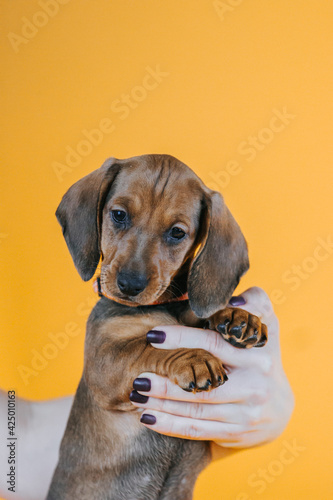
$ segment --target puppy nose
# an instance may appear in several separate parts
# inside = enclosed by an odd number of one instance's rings
[[[118,272],[117,281],[117,285],[121,292],[129,296],[136,296],[145,289],[148,283],[146,276],[137,273],[125,271]]]

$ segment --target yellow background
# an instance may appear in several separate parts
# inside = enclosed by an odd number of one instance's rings
[[[1,86],[2,122],[1,220],[0,239],[3,313],[1,317],[0,382],[3,389],[15,388],[21,396],[39,399],[74,393],[82,370],[84,325],[95,298],[90,285],[82,282],[75,270],[54,215],[62,194],[78,179],[100,166],[107,156],[123,158],[146,153],[170,153],[185,162],[211,186],[216,175],[227,203],[242,228],[249,243],[251,269],[241,283],[239,291],[255,284],[276,295],[275,308],[281,323],[281,337],[284,365],[296,396],[296,409],[286,432],[275,442],[214,463],[200,476],[194,499],[328,499],[333,493],[331,474],[332,381],[330,349],[332,345],[331,292],[333,255],[321,250],[322,261],[313,256],[320,239],[332,238],[332,167],[329,161],[329,149],[332,143],[332,93],[332,3],[324,0],[293,1],[225,0],[218,9],[212,0],[134,0],[64,1],[53,17],[47,16],[45,25],[15,48],[6,34],[22,35],[25,18],[43,25],[45,18],[35,14],[43,9],[37,1],[2,1],[1,57],[3,73]],[[75,149],[84,138],[82,130],[96,129],[104,118],[112,120],[114,131],[104,134],[101,144],[93,146],[77,167],[68,169],[59,181],[54,170],[54,162],[65,164],[66,147]],[[24,382],[18,370],[20,364],[31,368],[34,349],[40,353],[50,341],[49,335],[72,327],[74,322],[81,333],[69,339],[67,347],[48,360],[47,366]],[[278,471],[262,493],[247,481],[260,468]],[[166,74],[154,89],[143,92],[134,88],[142,85],[148,69],[158,67]],[[291,464],[275,465],[286,443],[296,441],[303,449]],[[125,117],[115,110],[115,101],[132,92],[142,100]],[[267,141],[251,162],[242,148],[250,135]],[[282,131],[267,132],[275,110],[293,115]],[[224,183],[229,161],[237,162],[236,172]],[[295,286],[293,266],[300,266],[304,275]]]

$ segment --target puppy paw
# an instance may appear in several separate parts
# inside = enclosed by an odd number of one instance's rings
[[[261,347],[265,345],[267,341],[267,326],[262,323],[258,317],[244,310],[237,308],[227,308],[214,314],[208,321],[208,326],[210,329],[218,331],[227,342],[236,347],[240,348]]]
[[[205,350],[199,349],[185,349],[183,355],[177,357],[174,361],[171,358],[168,369],[168,375],[170,379],[184,390],[188,392],[194,392],[208,391],[221,385],[228,379],[224,368],[221,361]]]

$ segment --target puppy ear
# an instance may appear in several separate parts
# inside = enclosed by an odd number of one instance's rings
[[[56,216],[62,228],[63,234],[75,265],[81,277],[85,281],[91,279],[95,272],[100,259],[100,230],[101,216],[106,196],[112,183],[119,171],[121,167],[114,158],[110,158],[98,169],[83,178],[74,184],[65,194],[56,212]]]
[[[207,191],[204,196],[199,232],[199,239],[201,246],[192,263],[188,279],[188,290],[190,305],[195,314],[199,317],[208,318],[217,311],[225,307],[229,300],[241,277],[249,268],[247,245],[244,237],[237,223],[226,206],[222,197],[218,192]]]

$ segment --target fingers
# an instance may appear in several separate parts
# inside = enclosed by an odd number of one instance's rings
[[[153,373],[146,372],[139,375],[139,379],[145,378],[150,380],[150,391],[142,391],[134,382],[133,387],[142,395],[163,400],[170,400],[187,402],[192,403],[205,403],[209,405],[213,405],[233,403],[241,403],[248,402],[253,405],[258,404],[266,399],[269,388],[262,379],[261,374],[256,372],[249,374],[244,381],[244,374],[240,371],[233,374],[224,385],[210,391],[206,391],[196,393],[186,392],[167,378],[159,376]]]
[[[248,429],[258,426],[267,421],[259,406],[252,407],[237,403],[218,404],[212,405],[213,404],[178,401],[149,397],[147,401],[143,403],[137,402],[133,402],[134,405],[145,410],[149,414],[153,411],[157,411],[162,413],[199,420],[213,421],[226,423],[243,425]]]
[[[259,317],[264,324],[268,327],[268,342],[266,346],[259,349],[241,350],[234,347],[223,339],[221,335],[217,332],[212,330],[205,330],[177,325],[178,326],[158,326],[153,330],[156,334],[149,332],[147,339],[151,342],[154,347],[162,349],[189,348],[198,348],[208,351],[220,359],[225,365],[234,366],[255,365],[270,364],[270,359],[265,360],[264,353],[269,353],[273,350],[279,352],[279,324],[268,296],[260,287],[253,287],[241,294],[246,302],[239,307]]]
[[[234,397],[230,394],[230,390],[226,393],[219,390],[223,387],[221,386],[211,391],[194,393],[185,391],[180,387],[172,382],[167,378],[156,375],[156,374],[147,372],[139,375],[138,379],[146,378],[150,380],[151,389],[148,391],[142,391],[139,386],[138,388],[134,380],[133,386],[139,393],[146,396],[177,401],[196,402],[205,402],[209,404],[213,404],[225,402],[231,402],[229,398]]]
[[[266,348],[254,349],[239,349],[226,342],[218,332],[211,330],[206,330],[177,325],[167,325],[155,327],[158,332],[163,332],[163,342],[153,342],[150,337],[150,331],[147,338],[155,348],[171,350],[179,348],[200,349],[206,350],[221,360],[224,365],[228,367],[257,366],[262,366],[263,368],[270,363],[269,359],[266,360],[263,351]]]
[[[218,404],[214,405],[206,403],[201,403],[178,401],[149,397],[146,403],[132,403],[136,406],[147,410],[147,414],[154,410],[172,415],[187,417],[194,419],[205,420],[214,420],[220,422],[231,423],[235,423],[235,414],[240,416],[242,412],[241,405],[229,404]],[[241,423],[242,418],[240,418],[240,423]]]
[[[202,336],[204,333],[204,340],[205,350],[214,353],[223,349],[225,360],[232,356],[233,348],[226,343],[224,344],[220,334],[212,330],[203,330],[198,328],[186,327],[179,325],[166,325],[164,326],[159,326],[155,328],[147,334],[147,340],[153,344],[153,346],[163,349],[185,348],[202,349],[203,347],[203,340]]]
[[[245,430],[244,426],[216,421],[209,421],[179,416],[172,415],[155,410],[148,410],[143,412],[140,419],[142,424],[155,431],[170,436],[196,440],[208,440],[221,441],[232,444],[236,444],[244,441],[244,435],[250,432]]]
[[[152,373],[141,373],[138,378],[149,378],[151,387],[147,392],[134,385],[135,392],[133,403],[136,407],[144,409],[141,418],[142,424],[159,433],[182,438],[204,440],[214,440],[225,447],[238,448],[255,445],[267,440],[268,414],[265,410],[271,391],[270,382],[279,358],[279,325],[271,303],[266,293],[258,287],[253,287],[242,294],[242,304],[230,304],[231,307],[239,307],[259,317],[268,328],[268,344],[260,349],[240,350],[227,343],[220,334],[214,331],[180,326],[159,326],[154,329],[156,334],[149,332],[147,339],[154,347],[162,349],[175,349],[179,348],[202,349],[208,351],[222,361],[230,378],[224,385],[210,391],[194,393],[186,392],[165,378]]]
[[[139,378],[150,380],[150,390],[142,391],[132,391],[131,398],[133,405],[144,410],[141,417],[142,424],[162,434],[190,439],[197,439],[212,440],[224,446],[240,448],[257,444],[265,438],[269,417],[265,411],[265,405],[270,391],[254,376],[249,376],[251,384],[242,384],[243,375],[237,373],[233,376],[234,382],[230,382],[230,389],[226,390],[227,384],[211,391],[194,394],[185,392],[167,379],[151,373],[142,373]]]
[[[254,356],[253,363],[257,363],[256,359],[255,350],[252,351],[252,356],[248,356],[248,353],[234,347],[223,339],[220,333],[212,330],[206,330],[178,325],[157,326],[153,331],[163,332],[163,341],[154,342],[151,338],[151,331],[146,338],[151,342],[154,347],[161,349],[166,349],[170,350],[180,348],[199,349],[203,349],[211,353],[223,362],[223,364],[231,366],[242,366],[246,358],[248,364]]]

